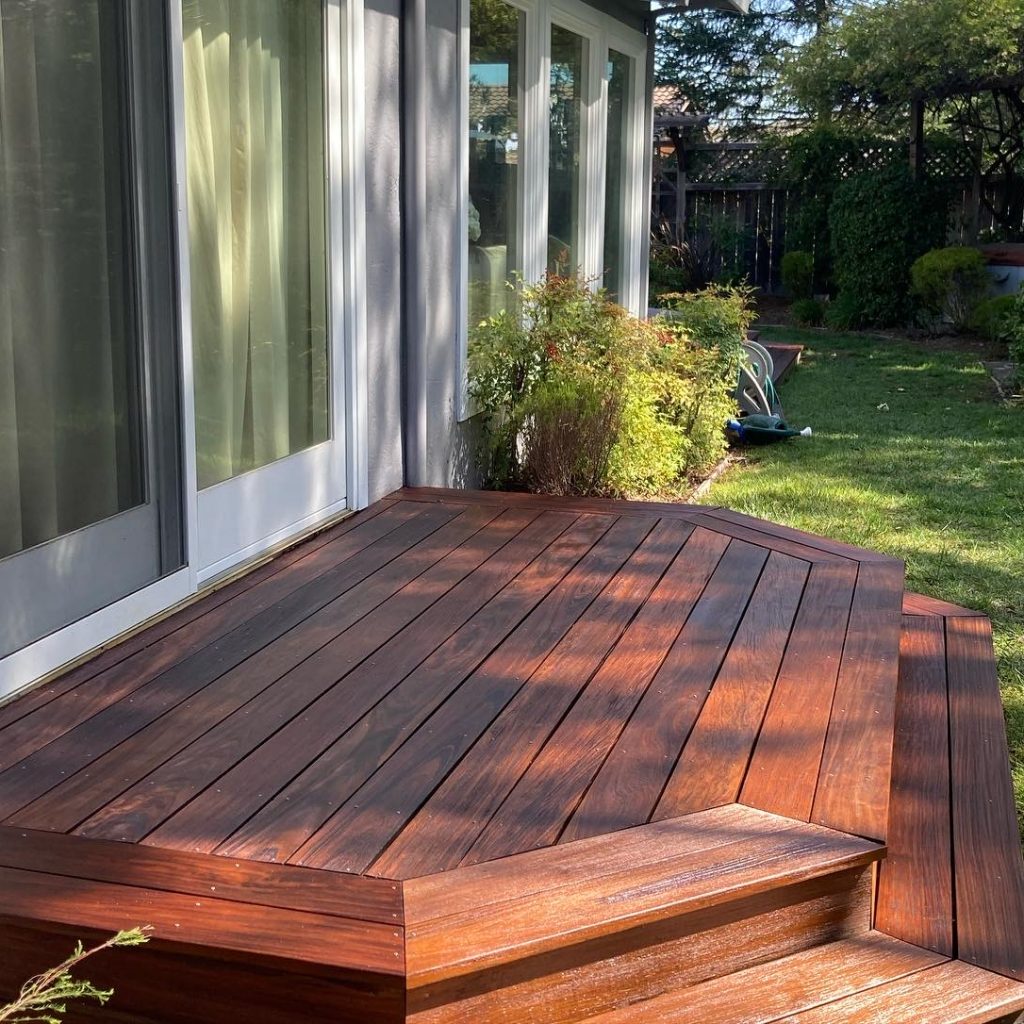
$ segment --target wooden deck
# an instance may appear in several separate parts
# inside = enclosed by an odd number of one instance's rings
[[[0,965],[0,994],[59,956],[69,938],[147,922],[156,928],[150,947],[111,954],[97,968],[119,995],[100,1020],[217,1021],[259,1011],[259,1021],[569,1021],[798,1019],[820,1020],[938,1020],[940,1016],[873,1016],[865,990],[892,986],[893,1005],[950,982],[967,1010],[941,1021],[998,1020],[1024,1007],[1024,887],[986,619],[904,592],[901,562],[716,508],[406,489],[0,709],[0,935],[14,953]],[[760,1017],[697,1014],[734,973],[779,961],[781,979],[832,955],[838,965],[800,1006],[766,1000]]]

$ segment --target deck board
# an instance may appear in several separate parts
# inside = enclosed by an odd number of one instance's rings
[[[1024,976],[1024,889],[988,620],[962,608],[904,592],[901,562],[716,508],[407,488],[286,552],[0,710],[0,884],[6,887],[0,929],[23,966],[60,938],[153,920],[159,935],[145,961],[212,993],[223,976],[235,987],[221,1007],[270,975],[300,991],[313,1018],[344,1006],[343,1019],[453,1021],[469,1008],[488,1024],[544,1006],[543,962],[558,993],[552,1019],[569,1022],[577,985],[594,1014],[618,1005],[616,971],[657,1009],[661,980],[717,977],[668,960],[700,951],[742,970],[770,948],[776,957],[863,934],[869,926],[869,865],[892,848],[877,872],[877,925],[920,947],[935,994],[954,977],[934,960],[954,954],[974,965],[962,978],[1009,1006],[1022,992],[987,975]],[[160,985],[143,969],[124,985],[133,1007],[151,1007]],[[833,1003],[858,1021],[880,1004],[862,990]],[[875,969],[849,946],[843,985]],[[899,976],[874,983],[913,1006]],[[827,1019],[809,1001],[794,1020]],[[268,1019],[289,1021],[289,1007],[275,1003]],[[168,1019],[187,1020],[179,999]],[[489,986],[508,983],[510,1002]],[[683,934],[696,921],[705,939]]]

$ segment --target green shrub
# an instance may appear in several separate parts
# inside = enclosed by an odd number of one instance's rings
[[[483,323],[472,333],[470,347],[470,393],[481,410],[483,468],[491,487],[522,485],[556,493],[604,493],[628,496],[675,491],[692,476],[711,466],[724,450],[723,422],[734,412],[733,395],[742,342],[752,317],[745,291],[718,289],[672,297],[671,320],[639,321],[577,280],[550,277],[543,284],[520,290],[520,315],[508,311]]]
[[[785,253],[781,262],[781,277],[783,285],[790,297],[798,301],[809,300],[813,297],[814,281],[814,256],[809,252],[796,250]]]
[[[1013,298],[1014,302],[1002,320],[998,338],[1007,345],[1009,360],[1017,364],[1017,381],[1024,384],[1024,286]]]
[[[908,167],[898,164],[877,172],[858,174],[837,188],[830,212],[830,224],[835,280],[851,327],[904,325],[911,320],[914,310],[910,292],[910,267],[918,257],[942,244],[947,224],[949,203],[946,191],[926,182],[915,181]]]
[[[969,324],[979,303],[984,300],[988,292],[991,280],[986,268],[986,261],[978,250],[966,247],[949,247],[930,251],[915,261],[911,268],[912,291],[920,302],[924,314],[933,327],[943,322],[949,323],[958,331],[964,330]]]
[[[987,298],[977,305],[969,327],[978,334],[992,341],[999,340],[1002,332],[1004,319],[1014,312],[1017,296],[1011,293]]]
[[[826,313],[826,306],[821,302],[812,298],[806,298],[793,303],[790,310],[793,321],[799,326],[806,327],[819,327],[823,324]]]
[[[842,293],[829,302],[824,311],[824,325],[832,330],[843,332],[852,330],[858,326],[861,313],[861,308],[859,303],[852,294],[848,295]]]

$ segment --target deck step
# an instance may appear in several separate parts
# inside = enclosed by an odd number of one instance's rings
[[[830,941],[865,934],[870,924],[870,868],[885,852],[877,843],[738,805],[716,809],[405,882],[406,952],[410,1019],[427,1024],[472,1019],[477,1024],[527,1020],[540,1024],[566,1024],[621,1005],[623,998],[643,999]]]
[[[691,987],[672,991],[651,999],[589,1018],[585,1024],[686,1024],[712,1020],[719,1024],[952,1024],[983,1024],[1007,1019],[1024,1008],[1024,984],[874,932],[857,938],[834,942]]]

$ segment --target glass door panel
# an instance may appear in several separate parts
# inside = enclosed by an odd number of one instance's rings
[[[629,139],[629,116],[634,107],[632,92],[634,63],[632,58],[612,49],[609,53],[607,73],[608,89],[605,210],[605,230],[603,248],[603,284],[609,295],[615,302],[622,302],[625,291],[627,264],[625,245],[628,237]]]
[[[551,34],[548,194],[548,272],[562,276],[576,274],[581,263],[580,238],[583,106],[586,74],[587,41],[580,35],[553,24]]]
[[[322,4],[316,0],[224,4],[221,0],[186,0],[183,7],[194,376],[198,485],[203,489],[326,441],[330,437],[329,416],[325,159]]]
[[[322,0],[266,0],[225,3],[221,0],[183,0],[183,58],[197,481],[199,489],[199,580],[204,580],[290,536],[344,502],[344,431],[338,406],[343,362],[333,351],[329,312],[328,123],[325,74],[325,12]]]
[[[511,294],[507,284],[520,266],[518,252],[521,169],[519,155],[522,72],[526,25],[526,13],[494,0],[470,0],[469,149],[469,220],[468,243],[469,291],[469,327],[505,309]]]
[[[157,442],[154,418],[158,402],[145,371],[149,338],[144,324],[156,301],[171,303],[170,284],[149,269],[137,226],[146,212],[160,211],[163,247],[170,236],[170,209],[165,168],[144,168],[132,122],[150,93],[163,87],[159,58],[146,88],[135,89],[127,74],[129,49],[146,41],[129,33],[128,6],[95,0],[48,0],[44,3],[0,2],[0,463],[0,657],[130,593],[180,564],[180,510],[170,507],[161,518],[161,500],[173,507],[179,500],[175,476],[175,431]],[[148,200],[136,194],[135,180],[147,180]],[[174,392],[174,369],[159,385]],[[142,32],[148,21],[143,13],[133,23]],[[157,30],[157,53],[164,45],[162,24]],[[143,279],[154,291],[144,295]]]

